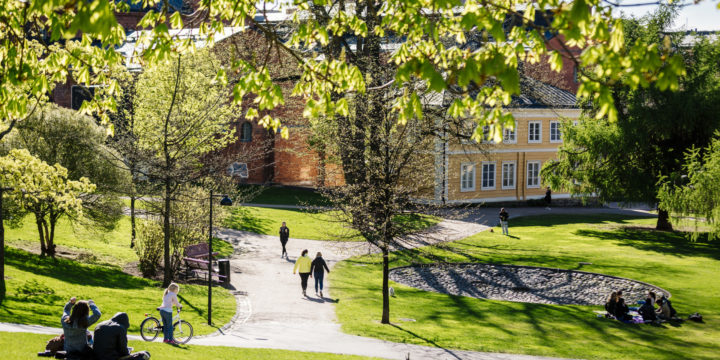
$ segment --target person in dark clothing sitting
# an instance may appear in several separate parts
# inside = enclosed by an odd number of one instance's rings
[[[658,301],[659,308],[657,310],[659,318],[665,320],[670,320],[675,317],[677,312],[672,306],[671,302],[664,296],[666,295],[661,295],[661,297]]]
[[[323,289],[324,271],[325,269],[328,273],[330,272],[328,267],[322,256],[321,252],[318,252],[315,259],[311,262],[311,276],[315,276],[315,284],[316,296],[318,293],[318,287],[319,289],[319,295],[322,299],[323,295],[322,291]]]
[[[143,351],[130,354],[130,350],[127,346],[127,330],[129,327],[129,319],[127,314],[123,312],[119,312],[109,320],[99,323],[94,330],[94,345],[93,350],[96,360],[134,360],[149,359],[150,355],[147,351]]]
[[[612,292],[612,293],[605,305],[605,309],[608,314],[614,315],[616,303],[617,303],[617,292]]]
[[[644,321],[655,321],[657,318],[654,306],[654,300],[649,296],[650,297],[646,298],[644,304],[640,307],[638,311],[641,316],[642,316]]]
[[[632,320],[632,316],[629,313],[629,308],[625,303],[624,298],[618,298],[615,308],[614,316],[619,320],[625,322]]]

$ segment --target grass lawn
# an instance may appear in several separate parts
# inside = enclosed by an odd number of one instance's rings
[[[460,349],[593,359],[717,359],[720,352],[720,318],[717,313],[720,284],[717,280],[720,269],[720,243],[690,243],[682,234],[657,232],[636,227],[654,227],[655,220],[606,215],[585,217],[581,216],[563,215],[511,219],[510,232],[515,238],[502,236],[497,228],[494,233],[485,232],[451,244],[442,249],[435,248],[409,251],[392,255],[391,267],[436,261],[531,265],[588,271],[630,278],[651,283],[671,292],[674,307],[685,319],[690,313],[699,312],[704,316],[705,323],[684,322],[678,325],[631,325],[596,317],[592,310],[600,310],[600,306],[558,306],[486,300],[427,292],[392,283],[398,297],[391,299],[391,325],[381,325],[379,321],[381,313],[381,258],[374,256],[355,258],[337,264],[330,276],[333,295],[340,299],[335,310],[345,332],[393,341]],[[403,322],[400,318],[412,318],[416,322]],[[581,266],[578,262],[589,262],[593,264]]]
[[[87,264],[61,258],[55,259],[45,258],[6,245],[5,271],[7,290],[7,296],[0,308],[0,321],[60,327],[59,321],[64,305],[70,297],[75,296],[79,299],[94,299],[103,314],[100,321],[111,318],[116,312],[124,311],[129,314],[131,326],[130,333],[139,333],[139,324],[144,319],[143,313],[155,313],[162,300],[162,290],[157,282],[125,274],[118,267]],[[215,328],[207,325],[207,287],[199,285],[181,285],[180,297],[184,306],[183,318],[193,325],[196,334],[207,334],[215,331]],[[221,326],[228,322],[235,313],[236,307],[235,299],[228,290],[216,286],[213,295],[213,322]]]
[[[277,235],[282,222],[285,221],[290,231],[290,237],[295,238],[317,240],[346,240],[361,241],[357,233],[347,228],[345,224],[337,220],[336,211],[314,211],[291,209],[279,209],[242,206],[244,207],[233,208],[232,213],[226,220],[226,226],[233,229],[249,231],[261,234],[272,235]],[[440,219],[436,217],[425,215],[403,215],[398,217],[398,221],[402,222],[412,229],[419,230],[432,226],[438,223]]]
[[[136,341],[130,340],[129,346],[134,347],[135,351],[145,350],[149,351],[153,360],[206,360],[229,359],[260,360],[286,359],[305,360],[321,359],[334,360],[351,360],[372,359],[365,357],[319,353],[301,352],[282,350],[235,348],[231,347],[193,345],[191,340],[190,344],[175,347],[160,343],[152,342]],[[0,332],[0,346],[3,350],[3,359],[31,360],[42,359],[37,357],[37,352],[44,351],[46,342],[54,336],[39,334]]]
[[[257,195],[247,201],[251,203],[277,205],[323,206],[330,206],[330,202],[319,193],[310,189],[291,188],[279,186],[243,185],[240,190],[245,190],[249,193],[257,193]]]

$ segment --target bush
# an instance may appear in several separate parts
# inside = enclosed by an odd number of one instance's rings
[[[139,221],[138,237],[135,249],[139,259],[139,269],[144,277],[153,277],[157,275],[157,271],[163,254],[163,230],[160,222],[149,220]]]

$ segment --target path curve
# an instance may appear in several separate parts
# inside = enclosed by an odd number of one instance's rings
[[[192,344],[201,345],[281,349],[369,356],[392,359],[438,359],[498,360],[513,359],[541,360],[554,358],[512,354],[489,353],[455,350],[388,342],[382,340],[345,334],[336,320],[333,304],[338,300],[332,297],[332,285],[326,282],[325,298],[316,297],[310,283],[307,299],[301,295],[297,275],[292,276],[292,267],[295,259],[303,249],[308,249],[312,258],[317,251],[321,251],[330,268],[336,263],[349,257],[373,251],[367,243],[344,243],[299,239],[290,239],[287,246],[290,259],[280,258],[280,245],[277,237],[227,229],[222,229],[218,236],[230,242],[242,253],[234,255],[231,261],[232,274],[231,281],[238,304],[238,310],[233,322],[217,333],[192,340]],[[464,209],[460,220],[443,220],[422,237],[409,240],[405,246],[412,247],[422,246],[440,242],[460,240],[496,225],[498,209],[492,208]],[[599,208],[554,208],[549,211],[539,208],[507,208],[512,217],[552,214],[583,214],[612,213],[647,216],[649,214],[630,210]],[[30,332],[56,334],[60,329],[29,325],[0,323],[0,331]]]

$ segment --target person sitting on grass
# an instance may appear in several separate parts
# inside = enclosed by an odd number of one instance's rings
[[[608,314],[614,315],[615,311],[615,307],[617,302],[617,292],[612,292],[609,299],[608,300],[605,305],[605,309]]]
[[[657,318],[654,306],[654,301],[650,295],[645,300],[644,304],[640,307],[638,311],[641,316],[645,322],[649,322],[657,320]]]
[[[146,351],[130,353],[131,349],[127,345],[127,330],[129,327],[129,318],[127,314],[123,312],[118,312],[109,320],[104,321],[98,324],[94,331],[94,342],[93,351],[95,355],[95,360],[146,360],[150,358],[150,354]]]
[[[665,320],[670,320],[676,316],[676,312],[671,303],[665,296],[666,295],[662,295],[658,301],[659,308],[658,309],[658,318]]]
[[[625,322],[632,320],[632,316],[629,313],[629,308],[625,303],[625,302],[624,298],[619,297],[615,306],[615,310],[614,315],[615,316],[617,320]]]
[[[96,322],[100,318],[101,313],[93,300],[83,301],[76,301],[76,297],[72,297],[65,305],[61,319],[64,337],[64,350],[66,351],[68,359],[92,359],[92,350],[88,343],[88,335],[87,328]],[[92,315],[88,314],[92,309]]]

